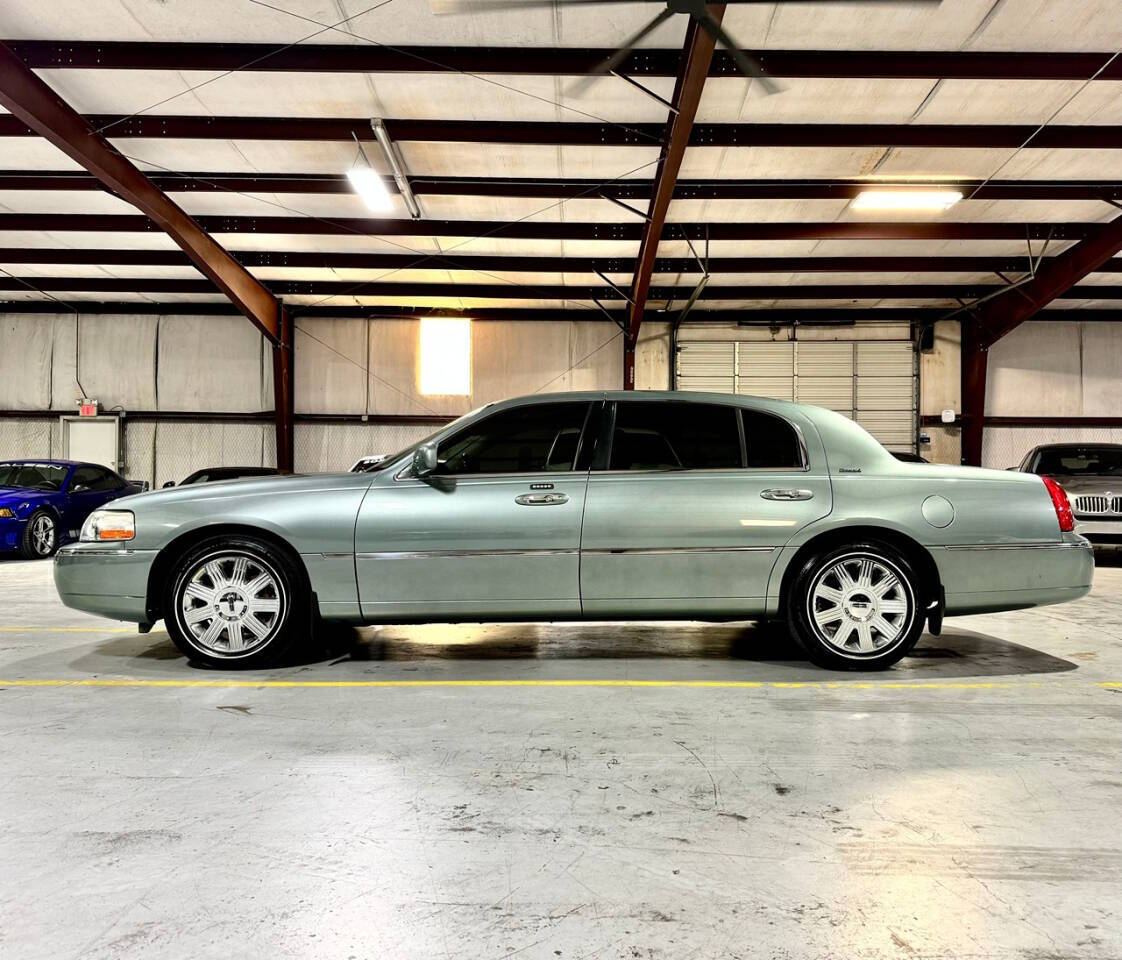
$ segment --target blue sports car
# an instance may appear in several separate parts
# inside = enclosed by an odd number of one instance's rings
[[[24,460],[0,461],[0,552],[17,550],[29,560],[51,557],[61,544],[77,539],[82,525],[89,514],[109,501],[142,491],[141,485],[127,481],[106,467],[94,464],[69,461],[28,459]]]

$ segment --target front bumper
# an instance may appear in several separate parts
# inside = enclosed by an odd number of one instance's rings
[[[0,517],[0,552],[6,552],[18,550],[21,546],[26,520],[17,518]]]
[[[68,607],[115,619],[140,623],[148,622],[147,597],[149,571],[158,551],[125,549],[94,543],[78,543],[60,548],[55,558],[54,579],[61,600]]]
[[[1076,517],[1075,532],[1093,542],[1110,543],[1122,543],[1122,518],[1114,519],[1083,519]]]

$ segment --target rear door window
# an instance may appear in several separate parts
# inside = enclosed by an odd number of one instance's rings
[[[743,462],[736,407],[684,401],[620,401],[617,406],[609,469],[637,471],[740,468]]]
[[[742,409],[742,414],[748,467],[756,469],[800,469],[805,465],[802,446],[795,428],[782,417],[756,410]]]

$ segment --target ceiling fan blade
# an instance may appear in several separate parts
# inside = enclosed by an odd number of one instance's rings
[[[751,79],[757,79],[768,95],[781,92],[783,88],[765,73],[760,63],[753,57],[746,54],[738,46],[735,41],[712,16],[706,12],[701,15],[690,14],[696,16],[701,26],[713,36],[715,40],[725,47],[741,71]]]
[[[467,14],[479,12],[551,8],[561,5],[570,7],[615,4],[623,2],[625,0],[429,0],[430,10],[436,15],[459,14]]]
[[[940,5],[944,0],[782,0],[784,5],[813,3],[822,6],[853,6],[876,5],[892,5],[906,7],[930,7]],[[729,4],[743,5],[752,4],[772,4],[777,0],[724,0]]]
[[[626,59],[630,54],[634,46],[664,22],[675,14],[668,9],[663,9],[656,16],[633,35],[627,39],[613,55],[601,64],[591,73],[574,82],[565,93],[574,96],[581,96],[597,80],[617,69]]]

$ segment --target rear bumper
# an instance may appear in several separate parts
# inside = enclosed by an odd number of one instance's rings
[[[79,544],[63,547],[55,554],[54,579],[61,600],[68,607],[115,619],[139,623],[148,622],[147,591],[149,573],[157,551],[108,548],[100,544]]]
[[[1075,534],[1064,534],[1061,540],[1031,544],[985,544],[944,547],[932,549],[946,593],[946,612],[947,616],[1021,609],[1070,601],[1086,595],[1092,587],[1094,566],[1093,548],[1088,540]]]

